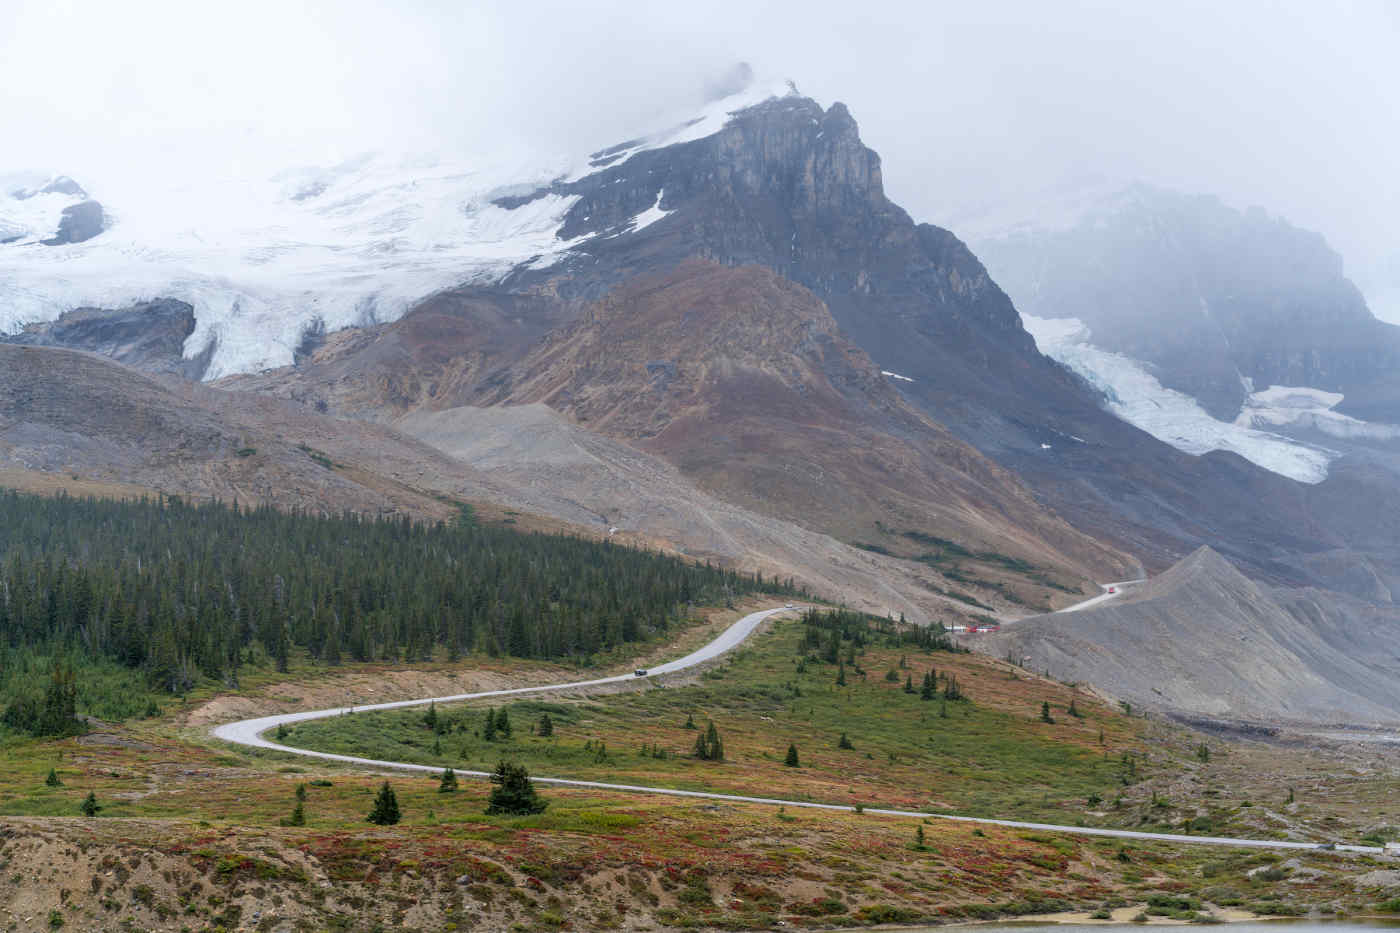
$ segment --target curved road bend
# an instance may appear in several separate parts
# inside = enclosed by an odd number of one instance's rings
[[[441,773],[442,767],[352,756],[286,746],[266,738],[262,734],[277,727],[354,712],[368,712],[466,700],[543,693],[636,681],[635,673],[574,682],[407,700],[273,715],[224,724],[211,730],[214,737],[231,743],[378,769]],[[925,818],[977,824],[1144,841],[1171,842],[1241,847],[1315,850],[1328,847],[1318,843],[1158,833],[1118,829],[1074,826],[870,807],[862,812],[899,817]],[[834,811],[854,812],[855,806],[806,801],[548,777],[532,777],[538,783],[561,786]],[[739,645],[768,617],[788,610],[781,607],[752,613],[738,620],[713,641],[685,657],[649,669],[648,676],[683,670],[718,657]],[[1381,853],[1382,847],[1336,845],[1336,850]],[[457,775],[486,778],[491,772],[458,770]],[[1081,603],[1063,612],[1085,606]]]

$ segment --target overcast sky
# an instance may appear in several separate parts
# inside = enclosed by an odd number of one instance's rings
[[[787,77],[824,105],[840,99],[852,108],[866,141],[883,155],[888,192],[919,220],[946,221],[969,203],[1029,202],[1031,192],[1078,177],[1133,178],[1218,194],[1238,206],[1258,204],[1327,235],[1367,291],[1382,292],[1387,274],[1397,294],[1387,316],[1400,317],[1400,3],[1378,0],[1103,2],[711,2],[707,3],[393,0],[247,0],[221,4],[176,0],[3,0],[0,4],[0,168],[67,172],[98,186],[101,174],[246,171],[333,160],[370,148],[495,152],[579,152],[615,142],[693,105],[707,79],[743,59],[763,74]]]

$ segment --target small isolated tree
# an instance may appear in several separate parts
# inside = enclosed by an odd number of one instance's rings
[[[835,682],[837,686],[841,686],[843,687],[847,685],[847,681],[844,661],[840,661],[838,668],[838,674]]]
[[[299,783],[294,792],[295,801],[304,802],[307,798],[307,791],[305,783]]]
[[[915,689],[912,683],[912,675],[907,675],[905,684],[903,691],[907,694],[914,694]]]
[[[894,683],[898,681],[898,670],[891,668],[885,676],[885,680],[888,682]]]
[[[554,733],[554,729],[552,720],[548,713],[544,713],[540,719],[536,730],[538,735],[542,737],[551,737]]]
[[[494,741],[497,735],[496,718],[494,708],[488,708],[483,727],[482,738],[487,741]]]
[[[485,812],[489,815],[526,815],[542,813],[548,807],[548,802],[539,797],[529,776],[527,769],[523,766],[502,761],[490,779],[494,785]]]
[[[1053,724],[1055,721],[1051,714],[1048,701],[1044,701],[1041,708],[1040,717],[1041,722]]]
[[[684,728],[691,730],[697,730],[698,728],[694,721],[692,713],[688,713]]]
[[[922,823],[916,825],[915,842],[915,848],[921,851],[926,848],[926,838]]]
[[[276,730],[276,739],[280,741],[284,740],[288,735],[290,731],[285,723],[279,723]]]
[[[936,693],[936,684],[935,675],[931,672],[924,674],[920,695],[921,700],[929,701],[933,699]]]
[[[694,755],[697,759],[709,761],[722,761],[724,757],[723,743],[712,720],[703,734],[698,735],[694,750]]]
[[[794,743],[790,744],[786,754],[784,762],[785,766],[795,768],[800,767],[799,755]]]
[[[502,708],[496,715],[496,732],[508,740],[512,735],[512,728],[505,708]]]
[[[63,783],[57,774],[55,769],[51,768],[47,775],[44,783],[50,787],[55,787],[62,786]]]
[[[854,750],[854,746],[847,734],[843,731],[838,742],[838,748],[846,750]]]
[[[288,826],[305,826],[304,802],[298,798],[289,817],[284,823]]]
[[[442,773],[440,781],[440,785],[438,789],[439,793],[446,793],[455,792],[458,788],[458,780],[452,767],[447,767]]]
[[[401,814],[396,795],[389,782],[385,781],[382,785],[377,795],[372,809],[367,817],[367,821],[381,826],[397,824],[400,820]]]
[[[952,675],[948,675],[945,681],[945,687],[943,693],[945,700],[959,701],[965,698],[961,690],[960,686],[956,677]]]
[[[948,718],[948,711],[946,698],[940,702],[939,717],[944,719]]]
[[[103,808],[97,802],[94,792],[90,791],[80,806],[81,813],[88,817],[93,817]]]
[[[1200,762],[1207,763],[1210,759],[1210,750],[1207,744],[1201,743],[1196,750],[1196,756]]]
[[[1077,709],[1076,703],[1074,698],[1072,698],[1067,708],[1066,713],[1072,717],[1077,718],[1083,718],[1081,713]]]
[[[438,715],[434,701],[423,715],[423,723],[429,729],[436,732],[438,724]]]

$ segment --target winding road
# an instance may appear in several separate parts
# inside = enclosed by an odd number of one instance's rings
[[[585,689],[640,680],[634,673],[581,681],[290,713],[259,717],[220,725],[211,730],[214,737],[230,743],[366,767],[440,774],[442,767],[351,756],[289,746],[264,738],[264,733],[286,725],[357,712],[367,712],[460,701]],[[1065,825],[869,807],[862,812],[879,815],[940,820],[1121,839],[1256,848],[1316,850],[1323,849],[1380,854],[1382,847],[1176,834]],[[536,776],[532,779],[540,784],[821,810],[853,812],[855,806],[807,801]],[[752,613],[741,618],[708,644],[687,656],[649,669],[647,677],[681,671],[717,658],[738,646],[768,617],[792,610],[780,607]],[[1122,584],[1106,584],[1103,595],[1060,611],[1073,611],[1118,595],[1106,592],[1110,586],[1121,592]],[[458,770],[458,776],[488,778],[490,772]]]

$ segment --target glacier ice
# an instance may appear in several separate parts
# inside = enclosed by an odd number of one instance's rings
[[[1182,451],[1198,456],[1213,450],[1231,450],[1261,467],[1305,483],[1314,484],[1326,479],[1329,463],[1338,455],[1333,451],[1257,428],[1268,421],[1222,422],[1209,415],[1192,397],[1163,386],[1139,361],[1092,346],[1087,328],[1077,319],[1043,319],[1022,313],[1021,320],[1041,351],[1071,369],[1104,394],[1108,411]],[[1261,399],[1259,412],[1275,410],[1286,396],[1271,389],[1250,396]],[[1303,390],[1315,405],[1325,403],[1316,390]]]

